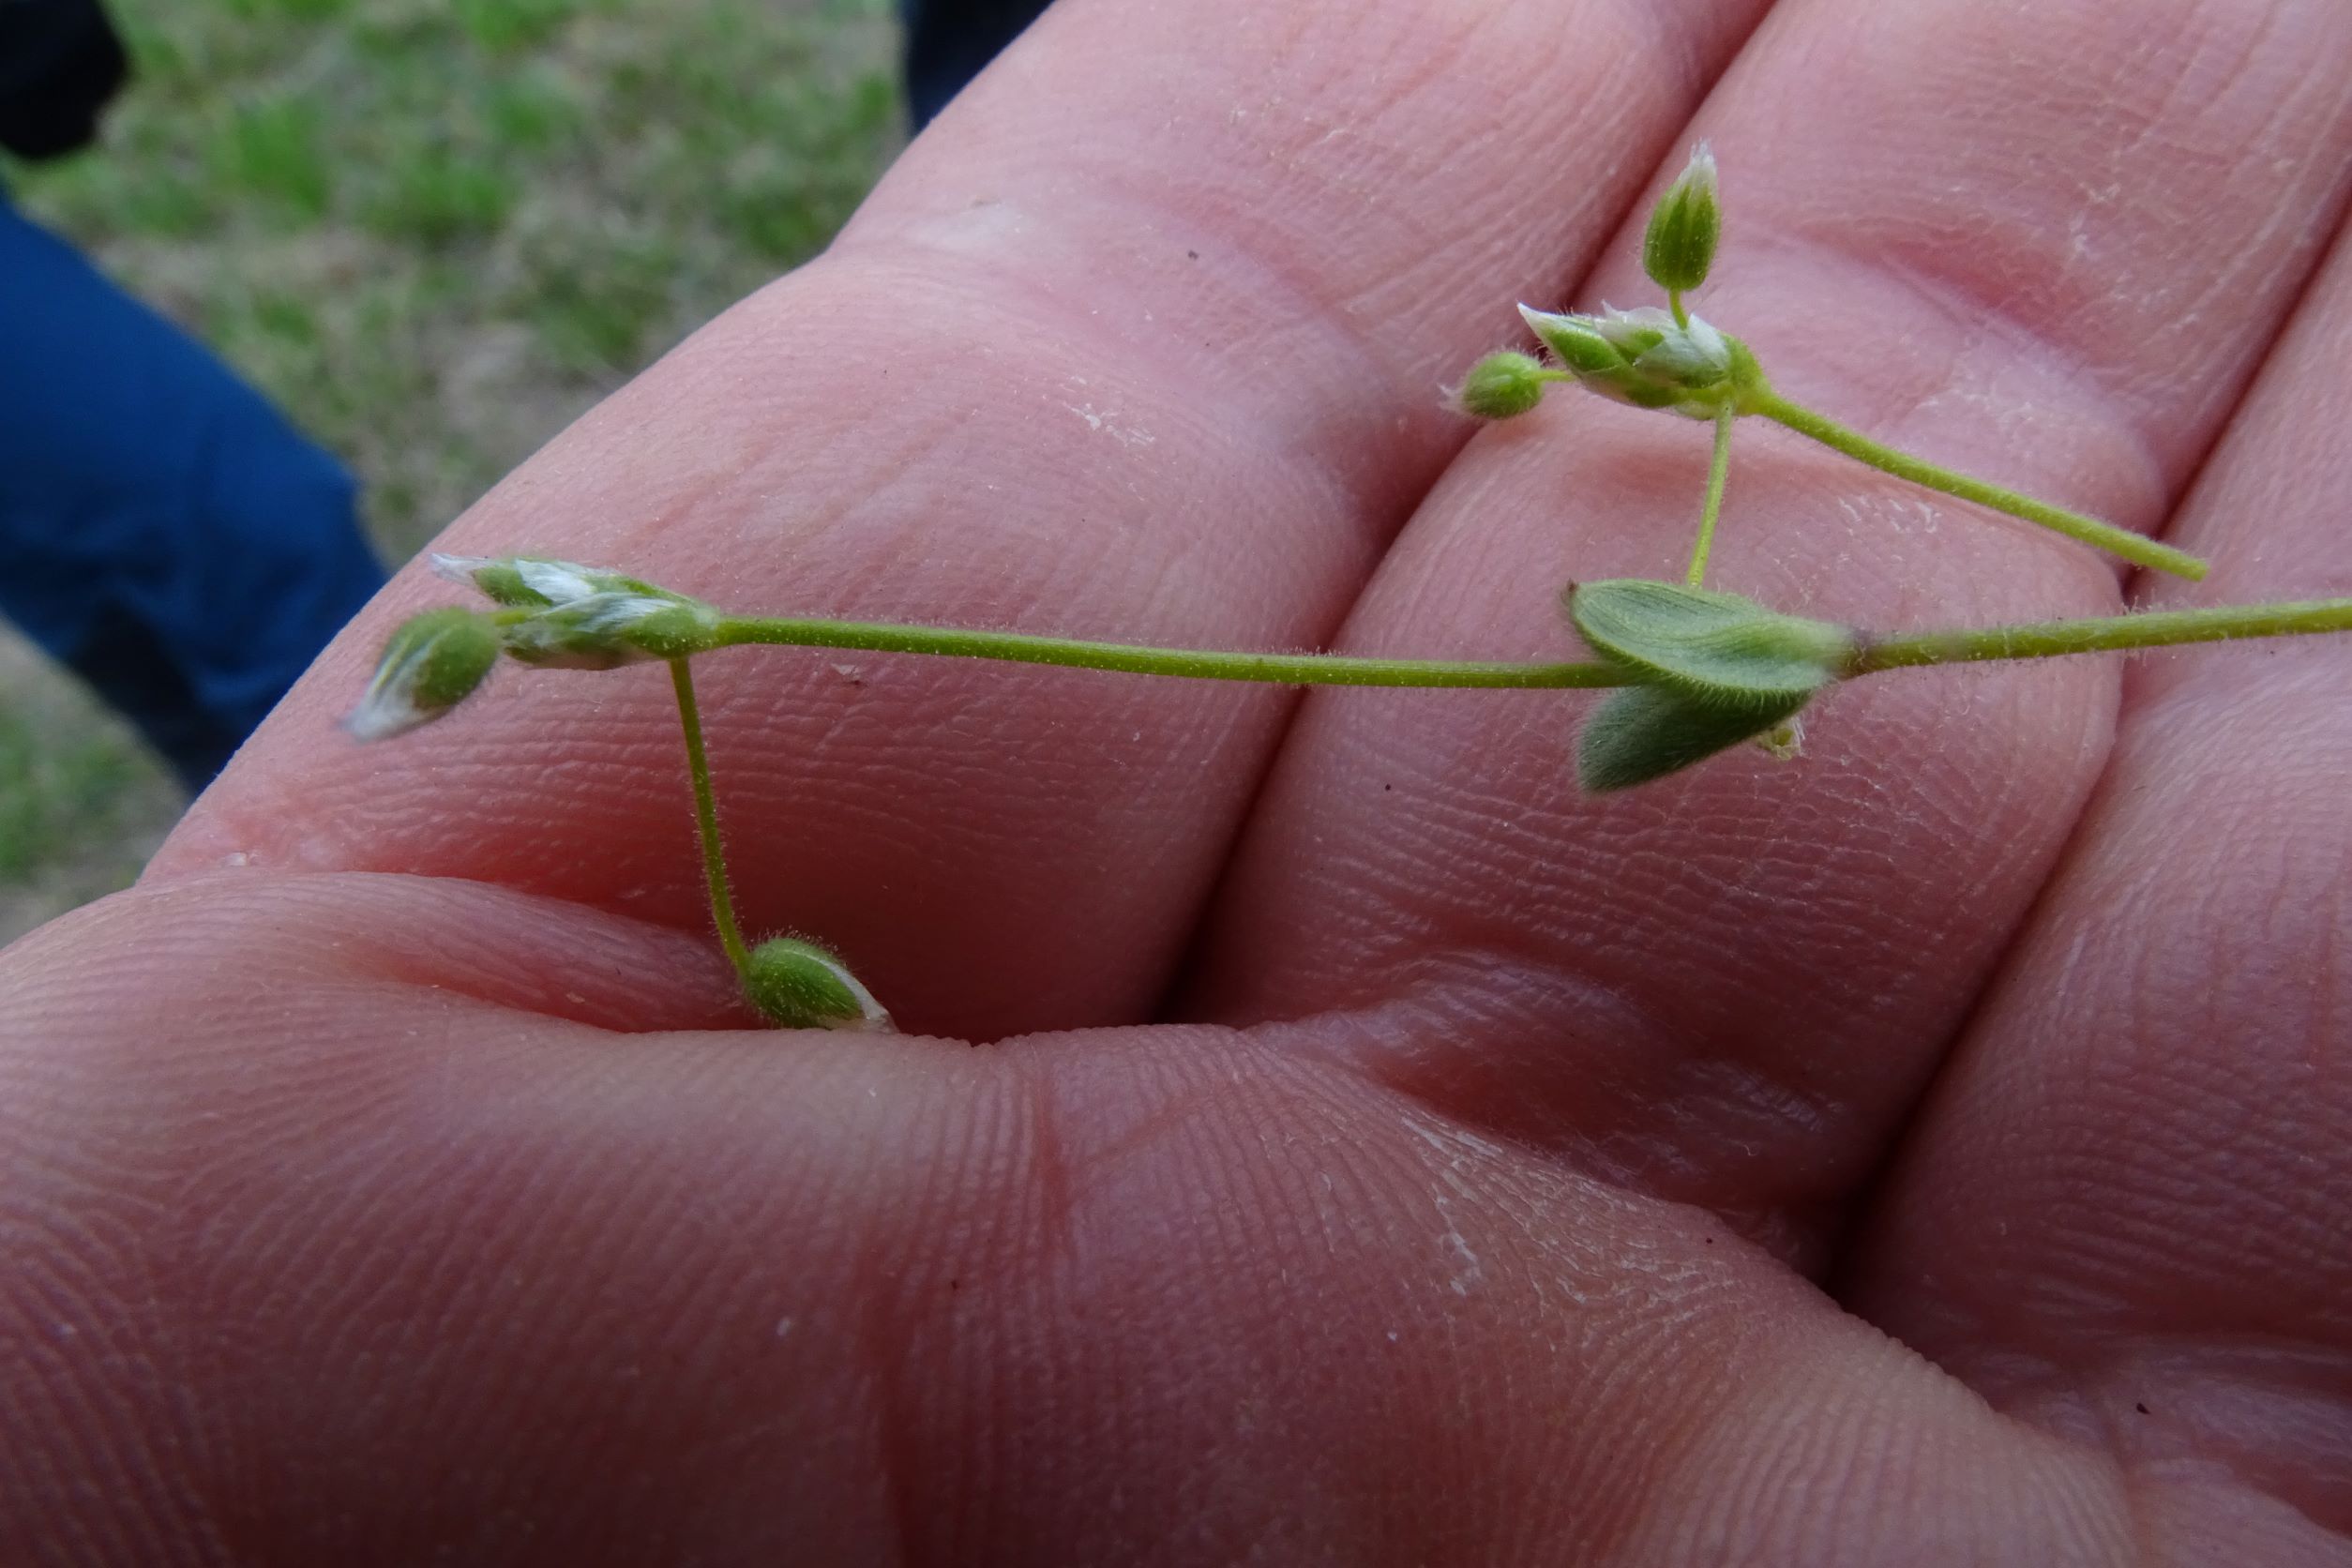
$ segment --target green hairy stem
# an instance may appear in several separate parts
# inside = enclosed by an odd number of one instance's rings
[[[1764,387],[1750,389],[1741,400],[1741,410],[1772,420],[1877,469],[1935,491],[1975,503],[2045,527],[2137,564],[2193,580],[2202,580],[2209,567],[2202,559],[2115,525],[1931,463],[1876,441]]]

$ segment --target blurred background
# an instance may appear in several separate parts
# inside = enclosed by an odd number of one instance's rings
[[[362,525],[386,565],[404,561],[461,508],[580,413],[730,303],[822,248],[904,141],[899,26],[890,0],[105,0],[132,68],[90,149],[41,163],[0,158],[0,176],[17,211],[81,251],[114,282],[193,334],[358,479]],[[0,621],[0,945],[75,904],[127,885],[185,805],[183,786],[129,726],[18,630]]]

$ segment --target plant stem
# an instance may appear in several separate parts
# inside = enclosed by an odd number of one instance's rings
[[[1696,588],[1702,585],[1724,495],[1726,479],[1731,435],[1738,410],[1728,402],[1716,415],[1711,456],[1697,536],[1687,573],[1687,585]]]
[[[1630,685],[1633,677],[1598,662],[1515,663],[1364,657],[1334,655],[1230,652],[1155,647],[949,627],[808,619],[730,617],[719,623],[715,645],[770,644],[970,657],[1121,672],[1299,686],[1501,688],[1589,688]]]
[[[684,734],[693,792],[698,833],[715,926],[724,949],[740,978],[748,983],[750,959],[735,919],[721,846],[715,802],[697,701],[687,657],[669,660]]]
[[[1639,684],[1639,676],[1601,662],[1485,662],[1229,652],[1145,646],[941,626],[805,619],[730,617],[720,623],[715,646],[779,645],[965,657],[1159,676],[1298,686],[1512,689],[1604,688]],[[1848,678],[1893,669],[2143,649],[2231,640],[2352,631],[2352,598],[2246,605],[1878,636],[1858,632],[1856,651],[1840,675]],[[725,941],[733,932],[701,734],[685,659],[671,661],[695,781],[716,923]]]
[[[1686,332],[1690,329],[1690,318],[1681,291],[1669,289],[1667,293],[1670,312],[1678,327]]]
[[[2051,529],[2138,564],[2196,581],[2206,577],[2207,564],[2197,557],[2101,520],[1933,464],[1877,442],[1764,387],[1754,387],[1741,400],[1741,412],[1759,415],[1869,465],[1928,489],[1984,505]]]
[[[2124,651],[2239,639],[2352,631],[2352,599],[2338,599],[2221,607],[1862,639],[1844,675],[1850,677],[1892,669],[1968,662],[2043,657],[2105,651]]]

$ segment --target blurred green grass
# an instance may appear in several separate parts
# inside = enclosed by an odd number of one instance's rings
[[[56,165],[5,171],[23,209],[72,239],[129,289],[195,331],[360,475],[370,532],[389,559],[403,559],[508,469],[696,325],[823,246],[898,146],[901,131],[889,0],[111,0],[137,66],[96,151]],[[73,902],[127,883],[180,805],[171,784],[125,731],[13,637],[0,648],[0,943]]]

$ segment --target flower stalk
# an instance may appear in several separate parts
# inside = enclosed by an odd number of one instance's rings
[[[2202,580],[2209,568],[2201,558],[2118,526],[1930,462],[1879,442],[1779,395],[1766,385],[1750,390],[1741,400],[1741,412],[1760,415],[1880,471],[1935,491],[1977,504],[2040,525],[2138,565],[2192,580]]]
[[[1694,588],[1702,587],[1725,493],[1732,432],[1738,415],[1736,409],[1728,406],[1717,412],[1713,426],[1713,438],[1710,466],[1696,542],[1686,574],[1687,585]]]
[[[769,645],[964,657],[1167,677],[1308,686],[1367,686],[1399,688],[1595,689],[1636,684],[1622,670],[1596,661],[1470,661],[1374,657],[1318,653],[1273,654],[1163,647],[912,624],[728,616],[718,623],[719,646]],[[1885,635],[1855,632],[1858,651],[1838,674],[1841,680],[1902,668],[2148,650],[2214,641],[2352,631],[2352,597],[2230,606]]]
[[[716,801],[689,658],[678,657],[669,661],[688,763],[698,837],[714,924],[722,946],[741,983],[749,984],[752,962],[735,916],[716,815]]]
[[[1553,689],[1621,685],[1613,671],[1587,662],[1504,662],[1374,657],[1340,655],[1238,652],[1143,645],[945,626],[813,619],[728,616],[718,622],[715,635],[717,647],[761,644],[963,657],[1135,674],[1292,686]]]

